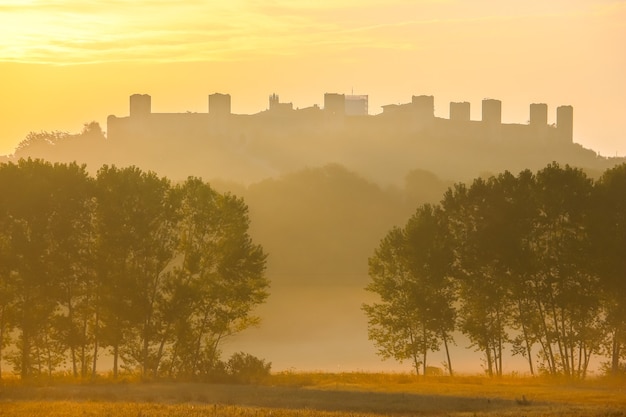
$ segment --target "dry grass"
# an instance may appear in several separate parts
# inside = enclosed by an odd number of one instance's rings
[[[5,382],[0,388],[0,416],[25,416],[68,417],[91,416],[219,416],[230,417],[262,416],[299,417],[330,416],[343,417],[395,415],[400,416],[545,416],[626,416],[626,384],[622,381],[599,380],[579,382],[559,381],[537,378],[512,378],[492,379],[476,376],[420,378],[404,374],[324,373],[281,373],[272,376],[262,385],[237,385],[157,382],[151,383],[128,382],[124,383],[103,382],[91,384],[64,383],[29,385]]]

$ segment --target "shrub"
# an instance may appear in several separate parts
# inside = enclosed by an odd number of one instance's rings
[[[227,364],[227,371],[237,383],[258,383],[270,375],[271,363],[265,361],[247,353],[239,352],[232,355]]]

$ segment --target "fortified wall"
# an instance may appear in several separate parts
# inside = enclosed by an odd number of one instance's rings
[[[162,138],[182,138],[186,140],[201,141],[217,137],[244,140],[249,137],[270,134],[274,136],[291,136],[296,133],[301,137],[327,133],[380,134],[412,134],[427,135],[433,138],[470,138],[478,140],[501,141],[511,140],[537,142],[571,143],[573,139],[573,106],[561,106],[556,109],[556,125],[548,125],[548,106],[543,103],[530,104],[529,124],[502,124],[502,102],[494,99],[482,100],[482,121],[470,120],[470,102],[450,102],[449,119],[434,117],[434,97],[426,95],[413,96],[410,103],[384,105],[382,114],[368,115],[368,95],[359,96],[330,93],[324,94],[324,107],[315,106],[295,110],[292,103],[283,103],[277,94],[270,95],[268,109],[252,115],[239,115],[231,113],[231,95],[216,93],[208,96],[208,113],[152,113],[151,108],[151,96],[144,94],[130,95],[130,111],[128,117],[119,117],[112,115],[107,118],[107,137],[113,141],[136,138],[153,141]]]

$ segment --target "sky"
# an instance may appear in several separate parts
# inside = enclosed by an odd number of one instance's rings
[[[556,106],[567,104],[574,106],[574,141],[605,156],[626,156],[626,1],[590,0],[529,0],[519,1],[479,0],[251,0],[208,1],[194,0],[0,0],[0,154],[9,154],[28,132],[60,130],[79,133],[84,123],[97,120],[105,129],[107,115],[128,116],[128,97],[134,93],[151,94],[153,112],[208,112],[208,95],[215,92],[231,93],[233,112],[245,115],[267,109],[268,96],[274,92],[297,108],[322,105],[325,92],[368,94],[370,115],[380,113],[382,105],[411,102],[411,95],[434,95],[436,116],[448,118],[450,101],[470,101],[473,119],[480,120],[482,98],[501,99],[503,123],[527,123],[530,102],[548,103],[549,123],[555,122]]]

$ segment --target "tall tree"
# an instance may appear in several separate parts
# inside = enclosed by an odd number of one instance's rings
[[[94,194],[93,179],[89,177],[85,169],[74,164],[64,165],[59,164],[54,166],[54,204],[50,218],[51,228],[50,250],[55,255],[48,269],[58,293],[58,302],[59,308],[55,314],[57,322],[56,330],[61,339],[62,344],[69,349],[71,366],[74,376],[86,376],[89,359],[88,347],[92,341],[91,337],[93,314],[92,302],[94,298],[92,252],[94,232],[93,224],[94,206]]]
[[[476,179],[469,188],[460,184],[445,194],[443,205],[449,218],[451,242],[455,249],[454,270],[453,274],[459,284],[461,328],[477,348],[485,354],[486,371],[490,375],[501,375],[503,366],[503,352],[505,343],[509,341],[508,328],[510,324],[510,272],[508,260],[517,245],[514,234],[510,233],[511,224],[507,212],[510,204],[496,178],[492,176],[489,180]],[[501,180],[505,182],[511,177],[507,172]]]
[[[249,314],[255,306],[264,301],[268,295],[266,290],[269,284],[264,275],[266,256],[261,247],[253,243],[248,233],[249,223],[247,208],[241,199],[227,194],[223,195],[216,192],[207,184],[196,178],[190,178],[178,188],[180,202],[180,244],[181,264],[174,269],[178,280],[172,287],[169,315],[176,317],[173,327],[178,335],[171,347],[170,369],[176,367],[179,372],[191,375],[200,375],[209,373],[218,357],[220,346],[224,338],[257,323],[257,319]]]
[[[539,267],[532,279],[533,293],[536,310],[540,314],[543,331],[542,342],[549,372],[584,377],[591,355],[598,351],[600,304],[597,276],[589,272],[588,266],[590,249],[587,223],[592,201],[592,182],[581,170],[568,167],[562,168],[556,164],[552,164],[537,173],[535,189],[538,210],[531,236],[533,255]]]
[[[592,211],[590,233],[592,242],[594,263],[593,270],[599,275],[603,295],[609,336],[610,369],[612,374],[617,374],[624,369],[624,365],[620,365],[620,361],[626,359],[626,300],[624,296],[626,292],[626,259],[623,254],[626,247],[626,163],[605,172],[594,187],[594,198],[595,206]]]
[[[80,188],[89,182],[84,168],[75,164],[63,165],[28,159],[17,163],[3,165],[0,169],[2,191],[1,210],[6,233],[11,241],[4,240],[4,256],[8,263],[5,272],[9,277],[13,292],[12,303],[13,323],[18,332],[18,353],[11,359],[24,378],[46,371],[50,373],[62,363],[68,340],[58,326],[52,326],[47,322],[68,315],[59,302],[61,286],[66,277],[82,268],[80,259],[74,249],[84,243],[76,232],[84,226],[84,220],[89,218],[89,213],[83,214],[81,210],[90,197],[76,190],[66,193],[70,185]]]
[[[175,206],[170,197],[170,184],[166,179],[157,177],[155,173],[145,173],[135,167],[121,169],[105,166],[98,173],[97,179],[98,189],[98,254],[101,291],[100,331],[103,337],[101,341],[112,347],[114,359],[114,374],[117,375],[119,357],[123,355],[127,365],[138,364],[144,377],[152,368],[152,345],[155,341],[155,323],[165,270],[175,256]]]
[[[365,289],[380,296],[380,302],[363,305],[363,309],[368,317],[369,327],[369,336],[379,348],[379,352],[383,358],[394,358],[400,361],[411,360],[417,375],[422,366],[425,375],[427,366],[427,352],[439,350],[442,341],[445,345],[448,362],[448,368],[451,374],[452,370],[448,346],[455,323],[454,292],[448,276],[448,269],[451,259],[451,253],[446,242],[445,224],[441,210],[437,207],[426,205],[420,207],[409,221],[404,229],[394,228],[381,242],[379,247],[369,261],[371,282]]]

